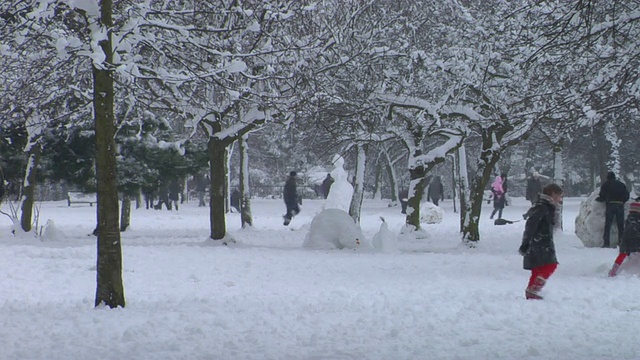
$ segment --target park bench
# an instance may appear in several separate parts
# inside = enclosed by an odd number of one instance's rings
[[[95,203],[97,202],[96,194],[94,193],[89,193],[70,191],[71,192],[67,192],[68,198],[68,206],[71,206],[72,203],[76,204],[77,203],[87,203],[91,206]]]

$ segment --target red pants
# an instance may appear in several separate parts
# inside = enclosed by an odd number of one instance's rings
[[[626,258],[629,254],[625,253],[620,253],[614,262],[619,265],[621,265]]]
[[[528,286],[532,286],[537,278],[538,277],[540,277],[546,280],[547,279],[553,274],[557,267],[557,264],[548,264],[542,266],[536,267],[531,270],[531,276],[529,281]]]

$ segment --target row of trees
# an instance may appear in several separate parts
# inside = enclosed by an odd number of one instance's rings
[[[398,168],[409,174],[410,189],[406,231],[420,232],[419,207],[428,174],[439,164],[453,158],[463,241],[471,245],[480,239],[478,228],[483,192],[492,174],[524,142],[542,138],[554,148],[554,181],[564,181],[563,149],[580,146],[597,150],[591,173],[602,174],[611,168],[630,175],[638,158],[620,156],[633,147],[622,141],[634,135],[638,96],[638,2],[630,0],[596,1],[411,1],[407,0],[333,1],[282,0],[160,1],[110,0],[76,1],[11,0],[0,3],[0,61],[2,149],[4,167],[20,156],[25,159],[22,211],[22,229],[29,230],[38,167],[49,161],[59,168],[64,152],[74,154],[76,171],[58,176],[87,184],[93,179],[97,190],[98,267],[96,305],[123,306],[118,198],[137,191],[160,170],[152,154],[190,154],[180,166],[194,173],[208,167],[211,180],[210,239],[226,242],[225,206],[231,145],[237,144],[241,155],[242,223],[251,224],[249,185],[249,143],[276,157],[289,156],[294,162],[305,163],[304,157],[338,152],[353,157],[355,164],[355,191],[349,214],[358,221],[366,178],[378,185],[385,168],[393,197],[398,193]],[[86,148],[87,141],[95,144],[95,154]]]

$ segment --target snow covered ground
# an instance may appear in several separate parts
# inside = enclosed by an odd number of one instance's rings
[[[208,208],[197,208],[197,201],[182,205],[179,211],[133,210],[131,228],[122,234],[127,307],[123,309],[94,308],[96,247],[95,237],[89,236],[95,225],[95,207],[49,202],[41,204],[40,222],[53,221],[42,242],[26,235],[11,236],[9,218],[0,216],[0,359],[453,359],[640,359],[640,279],[628,271],[611,280],[605,276],[617,253],[616,249],[585,248],[574,234],[574,222],[580,199],[565,199],[564,232],[555,240],[560,264],[544,291],[545,301],[526,301],[523,292],[530,273],[523,270],[518,250],[524,222],[495,227],[488,219],[491,205],[484,204],[480,246],[472,250],[461,245],[458,232],[459,220],[450,200],[444,201],[444,222],[427,226],[430,240],[399,240],[399,253],[367,253],[348,250],[319,251],[300,248],[312,218],[322,208],[322,201],[305,200],[301,213],[287,228],[282,225],[284,206],[281,200],[253,200],[254,229],[241,230],[238,214],[228,214],[228,228],[239,242],[229,247],[212,245],[206,239],[209,233]],[[388,208],[386,202],[364,200],[362,226],[369,240],[380,226],[379,215],[385,216],[391,230],[397,233],[404,220],[398,207]],[[529,202],[516,197],[504,212],[505,219],[520,219]]]

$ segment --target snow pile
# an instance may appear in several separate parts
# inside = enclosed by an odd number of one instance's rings
[[[420,209],[420,219],[421,223],[434,224],[441,223],[444,217],[444,212],[442,208],[430,202],[422,202]]]
[[[586,247],[600,247],[603,243],[606,205],[602,202],[595,201],[598,195],[598,191],[595,191],[587,198],[580,203],[579,212],[575,220],[575,233]],[[611,227],[610,238],[610,242],[612,246],[618,246],[618,231],[614,220]],[[625,203],[625,217],[628,209]]]
[[[372,242],[372,246],[377,250],[383,252],[398,252],[397,237],[394,233],[389,230],[388,225],[384,218],[381,217],[382,222],[380,226],[379,230],[373,237]]]
[[[348,174],[344,168],[344,160],[341,155],[336,154],[332,161],[335,167],[330,173],[334,180],[323,208],[326,209],[339,209],[348,212],[353,194],[353,186],[348,181]]]
[[[48,219],[44,227],[44,229],[42,235],[42,240],[56,241],[64,238],[64,233],[60,230],[58,228],[55,223],[52,219]]]
[[[313,218],[308,232],[303,243],[303,247],[319,249],[344,249],[342,248],[357,249],[366,248],[370,247],[363,234],[361,229],[346,212],[338,209],[325,209]]]

